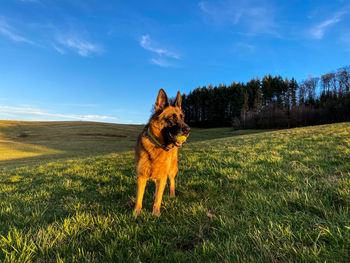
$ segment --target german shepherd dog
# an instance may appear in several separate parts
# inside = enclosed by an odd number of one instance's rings
[[[170,180],[170,196],[175,198],[175,179],[178,169],[178,148],[182,146],[182,142],[175,139],[179,136],[188,136],[190,132],[190,127],[184,121],[184,115],[181,109],[181,93],[178,91],[174,104],[170,106],[168,98],[164,90],[160,88],[155,104],[155,112],[151,117],[148,123],[144,128],[138,138],[135,155],[138,175],[136,203],[134,212],[136,216],[140,214],[142,207],[142,202],[147,181],[150,179],[154,180],[156,184],[155,199],[153,210],[153,215],[159,216],[163,193],[168,179]]]

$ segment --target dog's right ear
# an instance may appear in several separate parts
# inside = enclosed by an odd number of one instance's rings
[[[160,89],[156,100],[155,106],[154,106],[156,111],[161,111],[165,109],[165,108],[169,106],[169,101],[167,96],[164,90],[162,89]]]
[[[176,107],[179,107],[181,109],[182,98],[179,90],[177,93],[177,96],[173,105]]]

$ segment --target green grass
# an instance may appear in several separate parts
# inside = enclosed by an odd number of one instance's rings
[[[31,122],[9,121],[0,121],[0,165],[12,166],[29,165],[65,159],[94,156],[111,153],[122,152],[133,149],[136,143],[136,139],[143,126],[139,125],[126,125],[90,122]]]
[[[177,178],[176,199],[169,198],[167,187],[159,219],[152,216],[154,184],[149,181],[144,198],[144,211],[136,220],[132,214],[132,207],[135,196],[136,176],[133,154],[126,145],[123,149],[106,150],[105,155],[100,155],[97,141],[90,149],[90,153],[81,153],[77,150],[62,149],[45,143],[40,146],[65,152],[53,154],[59,159],[52,162],[52,153],[41,153],[39,162],[32,156],[26,164],[24,156],[13,159],[11,166],[4,161],[0,165],[0,261],[9,262],[262,262],[350,262],[350,123],[336,124],[278,131],[256,132],[233,132],[226,128],[201,130],[194,129],[186,146],[180,151],[179,172]],[[3,132],[3,137],[9,138],[11,128]],[[12,142],[18,141],[18,137],[12,137]],[[132,127],[136,131],[141,127]]]

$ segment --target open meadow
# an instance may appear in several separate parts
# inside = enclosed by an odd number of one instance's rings
[[[141,216],[135,219],[132,212],[136,191],[136,175],[133,149],[142,126],[81,122],[18,122],[0,121],[0,262],[350,262],[350,123],[343,123],[275,131],[260,130],[234,131],[230,128],[193,129],[187,143],[179,152],[179,170],[176,183],[176,199],[171,199],[166,188],[159,218],[152,216],[154,184],[149,181],[144,198],[144,206]]]

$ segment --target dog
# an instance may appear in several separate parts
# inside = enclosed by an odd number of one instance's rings
[[[189,136],[190,128],[184,121],[184,115],[181,109],[181,95],[178,90],[177,97],[171,106],[167,95],[163,89],[160,89],[154,106],[155,112],[151,117],[148,123],[138,137],[135,154],[137,174],[138,173],[136,202],[134,212],[137,217],[141,212],[144,193],[147,181],[151,179],[155,181],[156,185],[155,198],[153,209],[153,215],[160,216],[160,208],[165,187],[169,177],[170,183],[170,196],[175,198],[175,179],[178,169],[178,148],[182,147],[182,142]],[[178,140],[181,136],[184,140]]]

